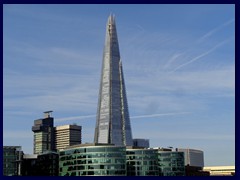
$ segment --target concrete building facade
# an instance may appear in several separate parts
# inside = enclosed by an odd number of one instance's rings
[[[81,144],[82,142],[82,127],[77,125],[62,125],[64,126],[59,126],[55,127],[55,146],[57,150],[63,149],[67,147],[68,146],[76,145],[77,144]]]

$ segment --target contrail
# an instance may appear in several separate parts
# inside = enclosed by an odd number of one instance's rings
[[[147,115],[135,116],[130,117],[131,119],[144,118],[158,117],[161,116],[170,116],[175,115],[188,114],[192,112],[178,112],[176,113],[168,113],[154,114]]]
[[[212,35],[221,29],[230,24],[234,22],[236,20],[232,19],[215,28],[210,31],[204,35],[200,38],[199,39],[198,41],[200,42],[207,38],[208,37]]]
[[[96,115],[88,115],[84,116],[76,116],[72,117],[60,118],[56,119],[55,122],[59,122],[72,120],[76,120],[89,118],[96,117]]]
[[[212,48],[206,52],[198,56],[187,62],[183,64],[182,64],[176,68],[172,71],[169,73],[172,73],[181,68],[199,59],[209,54],[219,47],[226,43],[226,42],[230,40],[228,39],[216,45]]]
[[[147,118],[155,117],[164,116],[181,115],[182,114],[188,114],[191,112],[178,112],[176,113],[169,113],[153,114],[144,115],[136,116],[131,116],[130,118],[132,119]],[[54,121],[57,122],[68,121],[73,120],[80,120],[80,119],[84,120],[84,119],[96,117],[96,115],[88,115],[84,116],[77,116],[73,117],[59,118]]]

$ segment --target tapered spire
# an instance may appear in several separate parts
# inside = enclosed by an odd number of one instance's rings
[[[94,143],[108,143],[118,145],[132,145],[132,135],[129,116],[127,101],[124,79],[123,75],[122,64],[120,58],[119,46],[118,41],[115,19],[114,15],[110,14],[107,21],[106,30],[106,34],[103,58],[101,78],[99,93],[99,98],[97,115],[95,132]]]
[[[115,24],[115,16],[113,14],[110,14],[109,18],[108,16],[108,24]]]

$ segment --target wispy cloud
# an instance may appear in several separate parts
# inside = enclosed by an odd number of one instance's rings
[[[185,53],[175,53],[177,54],[173,54],[172,56],[167,62],[164,66],[164,69],[167,69],[171,64],[173,62],[184,54]]]
[[[97,54],[94,54],[89,50],[81,48],[81,49],[72,49],[64,47],[58,46],[48,46],[34,45],[30,43],[8,39],[5,45],[5,49],[9,49],[11,46],[9,54],[5,53],[3,55],[8,54],[8,56],[4,57],[5,64],[4,65],[8,63],[15,64],[15,66],[20,66],[20,68],[22,63],[26,64],[20,69],[26,74],[32,69],[36,68],[37,69],[41,69],[41,71],[36,71],[35,73],[47,72],[51,71],[57,73],[62,72],[60,73],[66,72],[70,70],[73,72],[79,70],[85,72],[89,70],[89,73],[96,72],[100,71],[100,67],[94,65],[98,62],[101,62],[101,58],[98,57]],[[20,56],[22,58],[16,58],[16,56]],[[88,60],[91,59],[91,61]]]

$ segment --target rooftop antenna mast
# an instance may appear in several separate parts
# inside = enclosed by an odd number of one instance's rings
[[[44,114],[45,114],[45,118],[47,118],[51,117],[51,113],[54,111],[45,111]]]

